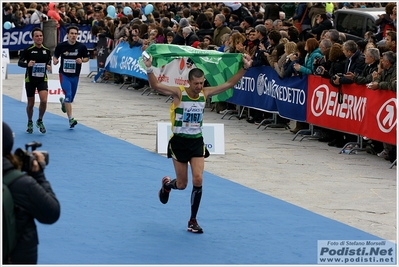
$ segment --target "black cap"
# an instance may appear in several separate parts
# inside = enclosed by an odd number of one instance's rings
[[[14,140],[13,133],[10,127],[4,122],[3,123],[3,157],[6,155],[10,154],[12,149]]]

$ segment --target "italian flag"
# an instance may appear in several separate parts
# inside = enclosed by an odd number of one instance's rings
[[[145,51],[153,57],[152,65],[158,68],[166,65],[170,62],[177,58],[188,57],[192,60],[196,67],[201,69],[205,73],[205,78],[211,86],[215,86],[224,83],[230,78],[243,66],[241,53],[227,53],[210,50],[203,50],[194,48],[190,46],[163,44],[151,44]],[[233,95],[234,88],[231,88],[223,93],[212,97],[212,102],[216,102],[225,101]]]

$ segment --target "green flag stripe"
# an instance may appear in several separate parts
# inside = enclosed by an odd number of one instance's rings
[[[215,86],[224,83],[236,73],[242,66],[242,53],[225,53],[212,50],[204,50],[196,49],[190,46],[173,45],[165,44],[154,44],[145,49],[153,58],[153,65],[158,68],[167,64],[176,58],[189,57],[197,67],[203,70],[205,77],[211,86]],[[216,102],[219,101],[223,101],[231,97],[233,93],[234,89],[230,89],[225,92],[212,97],[212,101]]]

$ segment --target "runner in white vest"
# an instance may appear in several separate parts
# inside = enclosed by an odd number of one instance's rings
[[[168,157],[172,158],[176,174],[176,178],[172,180],[169,176],[165,176],[162,180],[162,186],[159,192],[160,201],[164,204],[168,203],[169,194],[171,189],[175,189],[182,190],[186,188],[188,183],[188,161],[191,167],[193,188],[191,196],[191,214],[187,230],[194,233],[203,233],[203,229],[198,224],[196,218],[199,207],[202,194],[202,176],[204,169],[204,157],[208,157],[209,153],[204,144],[202,133],[202,128],[203,116],[206,99],[211,96],[219,94],[233,87],[241,79],[244,74],[252,65],[252,60],[250,56],[245,54],[242,59],[244,64],[242,68],[225,83],[211,87],[204,87],[205,78],[202,69],[195,68],[190,71],[188,76],[189,84],[188,88],[166,85],[159,82],[152,69],[152,58],[143,61],[147,68],[148,81],[151,87],[165,95],[173,96],[173,101],[170,108],[172,127],[173,134],[169,141],[168,148]]]

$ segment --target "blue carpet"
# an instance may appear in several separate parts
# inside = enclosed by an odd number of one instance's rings
[[[98,131],[80,124],[70,130],[65,116],[46,113],[45,122],[48,133],[42,136],[37,130],[31,135],[25,133],[26,119],[25,104],[3,95],[3,117],[15,133],[14,149],[34,140],[44,144],[39,150],[47,150],[50,155],[50,163],[46,170],[46,175],[59,199],[62,210],[60,220],[53,225],[38,224],[39,238],[39,264],[317,264],[317,240],[375,240],[379,238],[370,234],[222,178],[205,171],[202,203],[198,215],[200,225],[204,228],[204,234],[196,235],[186,231],[190,207],[191,182],[185,191],[172,191],[168,205],[163,205],[159,202],[157,194],[161,184],[161,178],[166,175],[173,176],[174,172],[171,160],[121,140],[103,134]],[[35,117],[38,111],[35,107]]]

